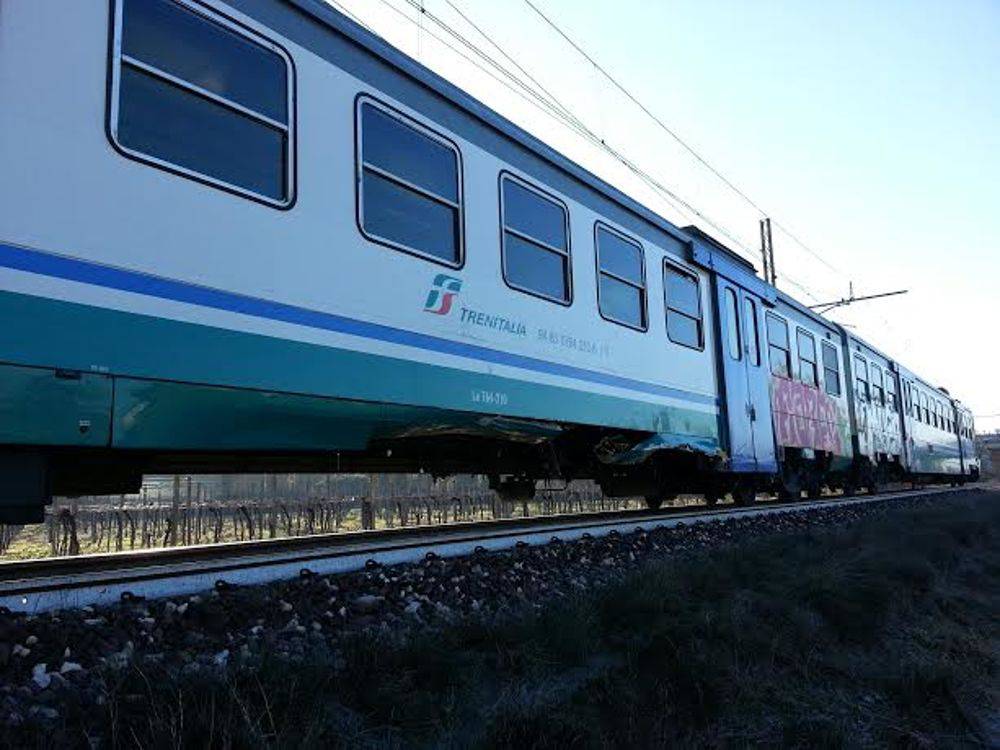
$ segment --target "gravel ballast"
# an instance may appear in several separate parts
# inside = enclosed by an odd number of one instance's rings
[[[133,666],[154,665],[160,673],[220,679],[229,670],[253,667],[263,656],[296,660],[320,650],[334,657],[357,632],[379,632],[402,640],[415,631],[443,627],[463,618],[488,617],[533,607],[609,584],[649,561],[670,556],[682,556],[716,546],[733,545],[752,538],[851,523],[897,510],[931,504],[951,495],[935,494],[909,498],[886,497],[869,503],[796,510],[770,515],[746,516],[565,541],[445,559],[431,555],[421,562],[390,567],[371,565],[360,571],[327,577],[304,572],[297,580],[244,588],[223,585],[203,594],[156,601],[127,601],[115,606],[59,612],[37,616],[0,612],[0,725],[10,728],[59,723],[65,716],[105,704],[119,673]]]

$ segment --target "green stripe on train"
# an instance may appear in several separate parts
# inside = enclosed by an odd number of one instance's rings
[[[691,438],[693,444],[719,446],[719,415],[691,409],[674,407],[429,364],[24,295],[2,292],[0,296],[0,361],[50,370],[0,366],[0,443],[105,445],[110,430],[115,446],[250,449],[348,449],[362,447],[364,440],[410,423],[461,427],[479,423],[484,413],[524,419],[602,425]],[[55,369],[84,373],[77,379],[56,376]],[[112,375],[114,415],[110,415],[111,389],[106,373]],[[80,420],[92,424],[86,433],[80,431]]]

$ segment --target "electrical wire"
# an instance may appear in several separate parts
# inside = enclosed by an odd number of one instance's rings
[[[427,10],[425,5],[418,0],[403,0],[418,13],[420,19],[426,18],[479,59],[478,61],[459,49],[387,0],[379,0],[382,4],[457,55],[544,113],[568,127],[593,145],[607,153],[650,187],[678,212],[700,220],[728,239],[744,252],[735,252],[752,264],[756,262],[755,252],[723,225],[665,186],[657,179],[608,143],[593,131],[549,90],[508,53],[451,0],[444,0],[460,17],[519,71],[532,85],[528,84],[437,15]],[[779,274],[780,278],[792,285],[815,302],[819,300],[804,284],[785,274]],[[482,64],[501,73],[502,79]]]
[[[769,213],[711,164],[652,111],[635,95],[614,77],[563,30],[531,0],[524,0],[525,4],[554,31],[585,59],[618,90],[632,102],[657,125],[702,165],[764,217],[769,217]],[[772,225],[778,228],[797,244],[829,269],[847,278],[846,274],[831,263],[776,220],[772,219]]]

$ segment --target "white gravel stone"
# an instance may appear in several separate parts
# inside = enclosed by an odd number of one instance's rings
[[[48,688],[52,680],[51,676],[47,672],[47,663],[37,663],[32,670],[32,680],[40,689],[44,689]]]

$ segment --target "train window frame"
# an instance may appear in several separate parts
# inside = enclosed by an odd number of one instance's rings
[[[648,282],[646,272],[646,262],[645,249],[642,243],[638,240],[602,221],[598,220],[594,224],[594,241],[597,295],[599,315],[605,320],[638,332],[645,333],[649,330]],[[641,276],[641,286],[637,285],[633,280],[625,278],[613,272],[604,269],[601,262],[600,235],[602,231],[615,236],[620,240],[637,248],[639,252]],[[638,290],[641,304],[641,311],[642,326],[636,326],[629,322],[620,319],[604,311],[602,297],[602,276]]]
[[[570,213],[568,204],[556,195],[507,170],[499,172],[498,187],[501,263],[501,270],[505,285],[514,290],[565,307],[573,306],[574,297],[572,242]],[[506,209],[504,197],[504,182],[508,180],[556,206],[562,211],[564,232],[566,247],[564,251],[513,227],[508,227],[506,221]],[[564,284],[567,294],[565,299],[557,298],[534,289],[514,283],[509,278],[507,266],[507,237],[509,233],[545,252],[563,256],[565,271]]]
[[[704,351],[705,345],[704,316],[704,307],[702,299],[702,289],[701,278],[696,272],[670,260],[664,258],[662,265],[662,273],[664,308],[664,318],[668,340],[677,345],[697,351]],[[685,276],[695,281],[696,289],[696,297],[698,304],[697,317],[692,316],[688,311],[675,307],[671,303],[667,291],[667,273],[673,273],[680,276]],[[670,317],[672,313],[678,315],[695,322],[698,339],[697,345],[693,346],[688,342],[675,339],[671,333],[670,324]]]
[[[898,381],[896,373],[889,369],[885,370],[885,392],[886,404],[893,413],[899,413],[897,397],[898,399]]]
[[[856,396],[861,400],[867,403],[871,403],[870,376],[868,364],[867,360],[859,354],[854,354],[854,367],[855,371],[854,375]],[[863,389],[859,388],[859,383],[865,384]],[[861,375],[862,367],[864,371],[864,376]]]
[[[446,135],[428,126],[416,118],[366,93],[356,96],[354,108],[355,122],[355,183],[356,225],[361,234],[369,241],[454,270],[463,269],[466,259],[465,201],[464,184],[464,163],[460,147]],[[366,170],[380,178],[429,201],[448,207],[457,212],[458,256],[457,261],[450,261],[443,257],[389,238],[385,238],[365,227],[364,175]],[[419,135],[451,151],[455,157],[457,201],[436,194],[431,190],[395,174],[385,167],[364,162],[363,107],[370,106]]]
[[[748,320],[752,322],[745,325],[745,336],[748,355],[748,360],[752,366],[759,367],[761,363],[760,332],[759,330],[758,311],[756,302],[751,296],[744,296],[744,321]]]
[[[870,363],[870,380],[872,395],[872,401],[881,406],[885,406],[884,372],[882,366],[874,361]]]
[[[807,386],[813,388],[819,388],[818,355],[815,336],[812,332],[800,326],[796,326],[796,350],[798,365],[797,377],[798,381]],[[813,361],[803,356],[802,347],[803,340],[811,342],[813,353]],[[810,365],[812,374],[811,382],[807,382],[802,373],[804,363]]]
[[[821,341],[821,356],[823,367],[824,390],[827,395],[839,398],[842,394],[842,388],[840,378],[840,368],[839,355],[836,347],[828,341]],[[833,353],[833,366],[828,365],[827,352]],[[832,381],[836,388],[831,390],[831,372],[832,374]]]
[[[771,373],[773,376],[793,380],[791,350],[791,340],[788,321],[775,313],[768,311],[765,317],[765,327],[768,345],[768,359]],[[771,330],[769,323],[772,321],[781,326],[784,331],[786,344],[785,348],[777,344],[772,341]],[[775,361],[772,355],[772,350],[777,350],[784,353],[785,370],[784,374],[775,371]]]
[[[123,157],[246,199],[281,210],[290,210],[297,201],[297,123],[296,90],[297,75],[294,60],[285,48],[257,30],[235,20],[217,10],[189,0],[171,0],[172,4],[210,24],[218,26],[248,42],[280,57],[285,67],[285,100],[287,122],[283,122],[223,95],[216,93],[152,64],[126,54],[124,50],[124,7],[129,0],[113,0],[109,49],[109,72],[105,125],[106,135],[113,148]],[[279,199],[202,171],[176,163],[127,145],[121,137],[122,81],[125,68],[136,71],[141,75],[199,100],[207,102],[256,124],[283,133],[282,166],[285,196]]]
[[[743,357],[743,335],[743,330],[740,324],[740,311],[739,300],[733,287],[725,286],[724,291],[724,296],[726,300],[726,308],[725,313],[727,321],[727,348],[730,359],[737,361],[741,361]]]

